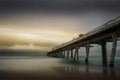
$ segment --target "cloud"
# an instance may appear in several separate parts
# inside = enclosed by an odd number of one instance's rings
[[[80,12],[88,10],[98,10],[109,11],[113,12],[111,11],[116,11],[118,10],[119,12],[120,4],[119,6],[120,2],[119,0],[26,0],[28,1],[24,0],[11,0],[13,1],[5,0],[6,1],[2,0],[1,2],[0,0],[0,5],[1,11],[6,11],[4,10],[10,11],[11,9],[11,13],[13,10],[14,12],[18,10],[22,10],[22,11],[26,10],[31,11],[50,11],[48,12],[54,11],[52,12],[56,11],[56,10],[65,12],[66,11],[80,11]]]
[[[0,47],[15,49],[21,48],[22,49],[32,49],[30,48],[37,49],[44,49],[48,50],[55,46],[68,41],[72,39],[74,36],[74,34],[84,33],[92,29],[101,25],[105,22],[119,15],[120,13],[120,9],[119,11],[120,5],[119,6],[120,2],[119,0],[93,0],[45,0],[15,0],[11,1],[7,0],[0,0],[0,26]]]
[[[18,44],[15,45],[10,47],[8,47],[8,49],[17,50],[35,50],[46,51],[51,47],[46,46],[42,47],[44,46],[37,46],[33,44],[23,45],[18,45],[20,44],[16,45]]]
[[[31,44],[43,46],[49,46],[53,47],[58,44],[60,44],[69,40],[71,40],[74,35],[74,34],[79,32],[79,30],[77,26],[80,26],[75,24],[78,24],[81,22],[76,22],[76,20],[72,18],[73,19],[68,18],[64,18],[63,15],[61,19],[61,16],[60,16],[56,18],[56,17],[47,16],[46,18],[46,16],[42,17],[42,20],[41,17],[37,17],[36,19],[36,16],[27,18],[23,16],[22,16],[19,18],[15,16],[11,19],[11,18],[1,22],[0,25],[1,25],[0,28],[0,45],[3,46],[12,46],[16,44],[25,45],[23,44],[27,45],[25,44]],[[81,31],[83,31],[82,29]],[[82,23],[81,24],[82,26]]]
[[[0,49],[20,49],[18,48],[23,49],[31,49],[35,50],[33,49],[39,50],[37,49],[42,50],[42,49],[45,50],[46,48],[46,51],[51,49],[51,47],[53,47],[57,45],[57,43],[53,41],[49,40],[45,40],[48,38],[44,39],[46,38],[42,39],[38,37],[40,37],[40,35],[35,37],[34,36],[29,34],[25,34],[25,36],[22,32],[22,35],[20,35],[13,33],[9,33],[9,31],[6,35],[6,32],[2,32],[4,33],[0,34]]]

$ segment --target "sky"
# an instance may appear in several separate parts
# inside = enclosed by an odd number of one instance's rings
[[[0,0],[0,49],[21,50],[34,50],[47,51],[51,50],[51,48],[71,40],[76,37],[80,34],[83,33],[83,34],[95,28],[116,17],[120,16],[120,0]]]

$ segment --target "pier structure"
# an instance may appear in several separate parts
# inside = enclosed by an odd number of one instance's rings
[[[116,18],[111,20],[104,24],[84,34],[79,36],[79,37],[67,42],[53,48],[52,49],[51,51],[47,53],[47,56],[62,58],[66,58],[65,57],[68,59],[75,60],[73,61],[79,60],[79,51],[81,47],[87,48],[86,49],[86,55],[85,62],[88,63],[89,57],[90,47],[94,47],[90,45],[93,44],[97,44],[101,46],[102,54],[101,52],[102,56],[102,60],[103,64],[107,64],[108,62],[107,57],[107,53],[106,46],[107,42],[112,42],[112,47],[111,54],[109,62],[109,65],[112,66],[114,65],[115,57],[116,49],[117,45],[117,41],[120,40],[119,37],[120,39],[120,16]]]

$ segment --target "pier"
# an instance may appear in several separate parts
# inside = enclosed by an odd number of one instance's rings
[[[79,59],[79,49],[82,47],[86,48],[86,56],[85,61],[87,64],[89,60],[89,56],[90,48],[94,46],[91,46],[91,44],[97,44],[101,46],[102,61],[105,66],[108,62],[107,57],[107,53],[106,46],[107,42],[112,42],[112,47],[111,54],[109,62],[109,66],[114,66],[115,56],[117,44],[117,41],[120,40],[119,37],[120,39],[120,16],[116,18],[111,20],[104,24],[80,36],[72,40],[62,44],[53,48],[52,49],[51,51],[47,53],[47,56],[54,57],[63,58],[67,57],[65,58],[73,60],[75,61]]]

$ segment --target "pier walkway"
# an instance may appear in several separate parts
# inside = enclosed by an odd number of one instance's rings
[[[106,23],[88,32],[84,34],[79,36],[79,37],[72,40],[68,42],[62,44],[53,48],[52,49],[51,51],[47,53],[47,56],[56,57],[64,58],[66,57],[73,60],[78,60],[79,58],[79,51],[80,47],[85,47],[86,49],[86,55],[85,62],[88,63],[88,62],[90,47],[92,47],[91,44],[96,44],[101,45],[102,55],[102,60],[103,64],[107,64],[108,60],[107,62],[107,58],[106,43],[109,42],[113,42],[112,45],[111,55],[109,63],[110,66],[113,66],[114,64],[115,57],[117,42],[119,40],[120,36],[120,17],[118,17],[114,19],[109,21]],[[73,50],[75,50],[74,54],[73,51]]]

